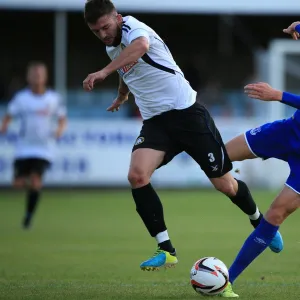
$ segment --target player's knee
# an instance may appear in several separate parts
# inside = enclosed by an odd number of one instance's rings
[[[21,189],[25,187],[25,180],[23,179],[15,179],[13,182],[13,187],[17,189]]]
[[[236,189],[233,182],[230,180],[218,180],[218,181],[214,183],[215,188],[222,193],[229,197],[234,197],[236,194]]]
[[[34,190],[40,190],[42,187],[42,180],[40,176],[38,175],[32,175],[30,178],[30,188]]]
[[[232,183],[228,183],[223,185],[222,184],[220,191],[224,194],[229,197],[234,197],[236,194],[236,192]]]
[[[150,179],[146,172],[138,168],[133,168],[129,170],[128,176],[128,180],[133,188],[138,188],[142,187],[146,185],[150,182]]]

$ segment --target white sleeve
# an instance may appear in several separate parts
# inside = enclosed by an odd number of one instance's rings
[[[14,98],[9,102],[7,110],[7,114],[13,117],[15,117],[19,115],[21,111],[21,107],[20,102],[16,96],[15,98]]]
[[[140,28],[136,28],[138,29],[133,29],[133,30],[129,32],[128,37],[128,42],[131,43],[136,39],[140,37],[144,37],[147,38],[147,39],[150,45],[150,38],[149,34],[147,30]]]

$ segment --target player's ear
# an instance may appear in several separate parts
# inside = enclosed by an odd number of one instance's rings
[[[119,25],[122,25],[123,19],[122,15],[121,14],[117,14],[116,18],[117,16],[117,21]]]

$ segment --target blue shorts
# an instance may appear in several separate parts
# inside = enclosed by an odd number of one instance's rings
[[[260,127],[255,128],[246,132],[245,137],[250,150],[255,155],[264,159],[273,158],[279,159],[288,162],[290,169],[290,174],[285,184],[296,192],[300,194],[300,124],[296,122],[297,121],[292,118],[265,124]]]

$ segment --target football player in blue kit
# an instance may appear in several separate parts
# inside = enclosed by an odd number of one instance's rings
[[[262,125],[254,130],[250,130],[228,142],[226,146],[229,156],[232,161],[241,161],[258,157],[265,159],[271,158],[275,158],[288,162],[290,169],[290,174],[283,189],[275,199],[261,221],[259,225],[246,240],[232,265],[229,270],[229,277],[230,283],[220,296],[230,298],[235,298],[239,296],[232,291],[232,284],[237,278],[269,245],[281,225],[289,215],[296,211],[300,204],[300,96],[274,89],[269,84],[260,82],[245,86],[245,92],[250,98],[259,99],[265,101],[277,101],[281,103],[298,109],[293,116],[287,119],[280,120]],[[299,38],[300,30],[300,22],[296,22],[283,31],[292,36],[295,41]]]

